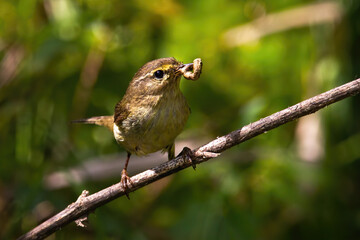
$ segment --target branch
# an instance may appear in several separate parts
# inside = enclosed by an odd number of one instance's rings
[[[356,95],[360,93],[360,78],[304,101],[245,126],[224,136],[218,138],[198,148],[193,150],[195,164],[199,164],[217,156],[227,149],[284,124],[301,117],[315,112],[324,107],[348,97]],[[119,197],[125,195],[120,183],[118,183],[91,195],[85,190],[83,192],[75,203],[70,204],[67,208],[22,236],[18,239],[41,239],[46,237],[70,223],[77,220],[78,224],[81,224],[88,214],[92,212],[97,208]],[[181,156],[138,174],[131,178],[132,184],[128,191],[132,192],[151,183],[188,167],[193,165],[190,160],[184,160]]]

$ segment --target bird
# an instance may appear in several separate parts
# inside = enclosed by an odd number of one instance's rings
[[[196,58],[193,63],[185,64],[177,61],[174,57],[156,59],[151,61],[142,66],[136,73],[130,82],[123,98],[115,105],[114,114],[110,116],[98,116],[72,121],[75,123],[94,124],[106,127],[112,132],[117,143],[123,147],[127,153],[125,165],[121,173],[121,184],[128,198],[127,190],[132,183],[127,171],[130,158],[132,154],[143,156],[158,151],[167,152],[168,160],[175,158],[175,138],[181,133],[190,114],[191,110],[185,98],[180,89],[180,80],[183,75],[185,79],[191,80],[195,80],[199,79],[202,69],[202,59]]]

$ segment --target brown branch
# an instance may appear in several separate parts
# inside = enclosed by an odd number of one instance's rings
[[[324,107],[348,97],[353,96],[360,93],[360,79],[358,79],[304,101],[245,126],[224,136],[218,138],[201,147],[193,150],[196,164],[204,162],[218,155],[225,150],[265,132],[306,115],[313,113]],[[71,204],[65,209],[19,238],[20,239],[43,239],[71,222],[78,220],[81,224],[88,214],[92,212],[97,208],[119,197],[125,195],[120,183],[118,183],[89,196],[85,189],[76,202]],[[191,166],[191,162],[180,157],[177,158],[145,171],[136,175],[131,178],[133,184],[129,191],[131,192],[136,190],[157,180]]]

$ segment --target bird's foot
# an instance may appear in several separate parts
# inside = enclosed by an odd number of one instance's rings
[[[121,176],[121,180],[120,182],[123,189],[128,199],[130,199],[128,191],[129,189],[129,184],[131,185],[134,183],[130,180],[132,179],[129,177],[127,172],[125,168],[122,171]]]
[[[193,152],[190,148],[186,147],[184,147],[182,151],[181,151],[177,157],[181,157],[180,156],[186,161],[190,161],[192,166],[195,171],[196,169],[196,165],[195,158],[196,158]]]

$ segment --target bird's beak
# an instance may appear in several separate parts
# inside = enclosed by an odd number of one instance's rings
[[[181,64],[177,69],[177,73],[182,75],[186,72],[194,70],[193,69],[193,63],[188,63],[190,64]]]

